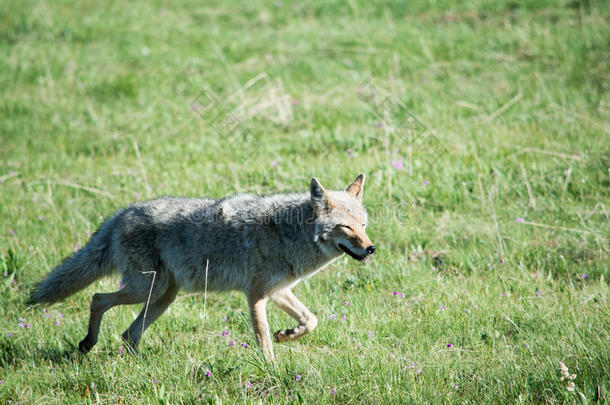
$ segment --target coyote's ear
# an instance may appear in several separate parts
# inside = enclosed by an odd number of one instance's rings
[[[348,194],[355,198],[358,202],[362,201],[364,181],[365,180],[365,176],[364,174],[360,174],[346,190]]]
[[[318,180],[315,177],[311,179],[310,185],[310,189],[311,201],[315,211],[320,211],[327,207],[329,203],[329,199],[330,197]]]

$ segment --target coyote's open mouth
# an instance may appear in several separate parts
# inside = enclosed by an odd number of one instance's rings
[[[366,261],[368,255],[367,254],[363,255],[359,255],[355,253],[350,250],[345,246],[342,244],[338,244],[338,245],[342,250],[353,258],[359,261]]]

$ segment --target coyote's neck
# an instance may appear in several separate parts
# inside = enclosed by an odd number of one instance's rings
[[[329,253],[324,251],[320,246],[318,238],[314,212],[311,204],[309,195],[304,195],[291,204],[284,206],[280,209],[276,210],[274,217],[277,219],[274,223],[280,231],[285,249],[286,255],[285,259],[290,263],[294,273],[297,278],[304,278],[309,277],[321,270],[343,254],[339,251]]]

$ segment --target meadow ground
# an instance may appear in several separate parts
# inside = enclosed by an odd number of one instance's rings
[[[610,1],[421,1],[374,4],[364,0],[315,2],[81,1],[5,0],[0,3],[0,403],[272,402],[277,403],[608,402],[610,394],[609,306],[610,108],[608,65],[610,58]],[[85,241],[105,217],[132,201],[167,195],[218,197],[241,192],[267,193],[306,190],[313,175],[329,188],[342,188],[361,171],[368,175],[364,198],[371,215],[369,234],[379,248],[374,259],[363,265],[345,257],[294,290],[321,320],[316,331],[294,343],[275,346],[277,364],[265,364],[255,344],[242,294],[209,294],[204,311],[203,294],[183,294],[143,338],[140,356],[124,354],[119,336],[140,308],[122,306],[107,313],[98,345],[84,358],[74,348],[85,333],[90,296],[96,291],[115,291],[118,279],[105,279],[55,306],[27,308],[24,302],[33,284]],[[293,325],[293,321],[270,305],[271,330]],[[560,381],[560,361],[577,377]]]

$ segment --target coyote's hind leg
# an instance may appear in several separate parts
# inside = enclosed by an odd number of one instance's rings
[[[130,326],[122,335],[123,339],[132,350],[136,351],[143,333],[154,321],[160,317],[174,300],[179,290],[179,288],[173,282],[167,289],[163,295],[155,300],[148,303],[148,308],[147,309],[146,304],[138,316]]]
[[[134,304],[142,302],[146,300],[146,294],[140,293],[123,289],[113,293],[97,293],[93,296],[90,307],[90,316],[88,329],[88,333],[84,339],[79,344],[79,350],[83,353],[88,353],[97,342],[102,318],[105,312],[111,308],[118,305]]]

